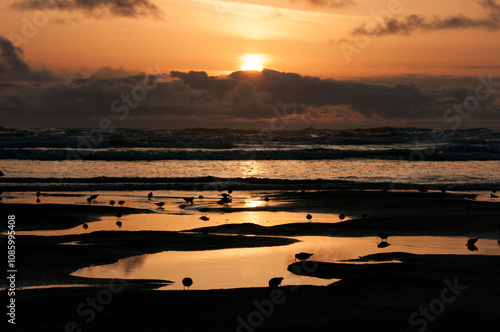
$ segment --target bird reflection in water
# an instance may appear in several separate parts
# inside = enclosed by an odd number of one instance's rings
[[[303,252],[296,254],[295,255],[295,260],[297,260],[297,259],[301,261],[309,259],[309,258],[314,255],[312,253],[308,253]]]
[[[470,239],[468,240],[466,245],[469,251],[478,251],[478,249],[475,245],[475,243],[479,240],[476,238],[474,239]]]
[[[389,244],[391,243],[385,242],[387,241],[383,241],[377,244],[378,249],[379,248],[385,248],[391,245]]]
[[[387,242],[387,238],[391,235],[390,234],[383,232],[381,232],[377,234],[377,238],[380,238],[381,240],[381,242],[379,243],[377,243],[377,247],[380,248],[385,248],[391,245]]]

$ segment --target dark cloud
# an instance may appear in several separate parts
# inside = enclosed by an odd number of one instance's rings
[[[53,76],[51,72],[47,70],[33,70],[22,58],[22,49],[17,47],[9,40],[0,35],[0,81],[17,81],[21,80],[38,81],[44,81],[53,79]]]
[[[411,113],[416,112],[433,101],[433,97],[425,93],[421,90],[411,85],[396,84],[395,86],[375,85],[327,79],[322,79],[290,73],[282,73],[270,70],[264,70],[260,75],[248,72],[236,72],[230,75],[235,80],[249,80],[261,91],[269,93],[274,99],[287,103],[295,103],[314,106],[337,105],[348,105],[366,117],[370,117],[376,115],[388,118],[405,117],[413,117]]]
[[[353,0],[291,0],[289,1],[293,3],[298,2],[304,2],[314,6],[323,7],[329,7],[333,8],[344,7],[355,5],[355,1]]]
[[[226,127],[259,128],[276,118],[276,109],[282,114],[285,107],[291,128],[316,127],[344,128],[385,125],[404,126],[433,126],[444,127],[443,114],[455,104],[462,104],[467,97],[472,95],[479,82],[477,78],[461,77],[430,77],[415,75],[351,81],[343,81],[304,76],[265,69],[261,72],[238,71],[226,76],[214,77],[202,72],[175,72],[147,77],[144,73],[132,74],[121,69],[103,67],[94,74],[64,82],[35,85],[11,84],[0,87],[0,111],[3,119],[1,125],[51,127],[96,127],[104,116],[114,119],[116,125],[126,127]],[[497,120],[500,110],[500,105],[493,96],[481,102],[480,109],[468,120],[471,125],[487,127],[500,125]],[[138,100],[130,98],[135,90],[139,91],[145,82],[157,84]],[[126,118],[119,119],[121,113],[112,111],[126,105],[127,96],[133,102],[126,108],[130,112]]]
[[[149,76],[145,73],[133,73],[120,68],[103,67],[89,75],[75,74],[71,80],[60,77],[56,80],[51,72],[32,69],[22,58],[22,50],[16,47],[7,39],[0,37],[0,112],[3,126],[32,127],[96,127],[102,118],[107,117],[120,120],[118,125],[125,127],[149,126],[154,127],[187,127],[200,126],[223,127],[259,127],[276,118],[276,108],[282,114],[284,108],[292,126],[352,127],[385,125],[410,126],[443,121],[443,112],[474,94],[479,82],[477,78],[440,76],[409,75],[381,78],[361,78],[349,81],[325,79],[265,69],[261,72],[249,71],[238,71],[226,76],[210,76],[205,72],[184,72],[174,71],[169,74],[157,74]],[[493,92],[488,100],[482,100],[476,121],[484,120],[490,126],[499,115],[500,104],[495,97],[497,93]],[[495,80],[488,89],[500,86]]]
[[[493,0],[482,0],[477,2],[481,6],[487,11],[487,15],[479,18],[474,18],[468,17],[462,14],[442,18],[438,17],[429,17],[413,14],[401,19],[393,18],[386,18],[384,24],[369,25],[368,23],[362,24],[354,29],[352,33],[354,34],[372,36],[397,35],[410,35],[416,32],[423,32],[441,30],[474,29],[483,29],[492,31],[496,31],[500,30],[500,6]]]
[[[23,75],[28,74],[30,70],[28,65],[21,59],[22,52],[20,48],[15,47],[12,42],[5,38],[0,36],[0,49],[1,53],[0,60],[0,76],[5,74],[9,75]]]
[[[106,12],[114,16],[131,17],[148,16],[150,17],[161,18],[161,11],[157,6],[149,0],[19,0],[12,5],[13,8],[20,10],[53,10],[80,11],[95,16],[99,16]]]
[[[437,75],[432,76],[421,74],[402,74],[402,75],[371,77],[359,77],[349,78],[348,81],[351,82],[362,83],[372,85],[378,85],[393,86],[397,84],[408,85],[417,87],[422,90],[426,91],[439,90],[449,90],[455,88],[464,88],[473,89],[478,83],[478,77],[463,76]]]

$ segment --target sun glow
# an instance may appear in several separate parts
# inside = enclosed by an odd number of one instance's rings
[[[263,201],[259,199],[247,199],[249,200],[245,200],[244,203],[245,207],[251,208],[255,207],[259,207],[264,205],[264,201]]]
[[[242,70],[247,71],[262,71],[263,68],[261,64],[262,60],[262,58],[258,56],[252,55],[251,56],[247,56],[243,57],[244,63],[243,67],[242,65]]]

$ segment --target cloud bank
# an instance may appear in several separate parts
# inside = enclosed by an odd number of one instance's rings
[[[133,73],[105,66],[91,75],[75,75],[70,79],[57,78],[51,71],[36,71],[22,59],[22,51],[5,38],[0,37],[0,127],[97,127],[104,117],[117,120],[116,125],[122,127],[149,127],[172,128],[205,127],[261,128],[276,118],[276,111],[288,122],[291,129],[308,127],[341,128],[389,126],[447,127],[443,115],[457,105],[463,105],[469,96],[479,95],[487,97],[480,100],[476,111],[464,118],[467,127],[479,127],[500,128],[500,95],[496,90],[500,90],[500,79],[492,78],[490,85],[483,85],[477,89],[480,82],[477,78],[463,77],[453,77],[401,76],[386,78],[346,81],[319,78],[265,69],[261,72],[247,71],[238,71],[226,76],[210,76],[205,72],[182,72],[176,71],[166,74]],[[447,118],[460,115],[459,108]]]
[[[22,59],[22,50],[14,45],[11,41],[1,36],[0,37],[0,82],[5,81],[21,81],[25,80],[34,81],[44,81],[51,80],[54,78],[51,72],[47,70],[34,70]]]
[[[100,16],[104,13],[114,16],[129,17],[147,16],[157,18],[161,18],[161,11],[155,4],[148,0],[22,0],[15,2],[11,7],[18,10],[49,10],[74,11],[79,11],[91,16]]]
[[[473,29],[482,29],[492,31],[496,31],[500,30],[500,5],[493,0],[482,0],[476,2],[487,11],[486,16],[478,18],[472,18],[461,14],[443,18],[437,17],[429,17],[413,14],[401,19],[393,18],[386,18],[384,24],[378,24],[375,28],[370,27],[366,24],[362,24],[356,27],[351,33],[354,34],[372,36],[399,35],[410,35],[417,32],[426,32],[444,30]]]

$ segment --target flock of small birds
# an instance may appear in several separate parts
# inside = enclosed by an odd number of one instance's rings
[[[226,204],[232,202],[232,199],[230,198],[230,194],[233,190],[229,190],[227,194],[225,193],[221,194],[225,203]],[[199,219],[207,221],[211,219],[205,215],[209,210],[207,206],[198,210],[204,214]],[[121,208],[125,203],[124,199],[117,202],[114,200],[110,200],[108,205],[115,206],[115,204],[119,204]],[[183,197],[182,199],[187,203],[193,206],[195,197]],[[92,195],[87,198],[87,201],[89,205],[96,200],[99,195]],[[162,201],[160,202],[154,203],[159,209],[163,209],[166,203]],[[115,216],[119,219],[123,216],[122,210],[119,209]],[[40,203],[39,197],[42,195],[40,191],[36,193],[37,199],[37,203]],[[151,192],[147,196],[149,202],[153,197],[153,193]],[[122,221],[118,220],[116,224],[119,228],[123,225]],[[185,204],[181,204],[179,207],[182,209],[186,208],[188,206]],[[85,223],[81,226],[85,229],[88,229],[89,225]],[[204,196],[200,195],[199,194],[198,199],[204,199]]]
[[[377,234],[377,238],[381,238],[381,242],[377,244],[377,248],[385,248],[391,245],[386,241],[390,234],[382,232]],[[223,206],[232,202],[231,196],[232,190],[228,190],[228,193],[221,193],[222,198],[216,203]],[[466,245],[469,251],[476,251],[479,249],[474,245],[478,240],[476,237],[468,240]],[[203,214],[199,219],[204,221],[208,221],[211,219],[205,214],[211,210],[207,207],[204,207],[197,210]],[[312,254],[300,253],[295,255],[296,259],[303,260],[307,259],[312,256]],[[88,196],[87,201],[89,205],[98,198],[99,194]],[[183,200],[187,203],[194,204],[194,197],[183,197]],[[464,197],[472,200],[477,198],[477,194],[466,194]],[[418,191],[422,192],[426,192],[430,189],[423,185],[418,187]],[[159,203],[154,203],[159,209],[163,209],[165,202],[157,202]],[[491,198],[498,198],[497,191],[492,189]],[[41,192],[37,190],[36,195],[37,199],[36,202],[40,203]],[[121,208],[115,215],[119,219],[124,215],[123,214]],[[443,186],[436,186],[442,193],[446,193],[446,188]],[[119,200],[117,204],[121,207],[125,204],[125,200]],[[311,214],[307,214],[306,218],[310,223],[313,218]],[[346,216],[342,212],[339,216],[339,220],[344,220]],[[119,220],[115,223],[119,228],[124,224]],[[153,197],[153,193],[151,191],[147,196],[149,201]],[[364,213],[361,216],[363,220],[368,218],[368,214]],[[117,203],[113,200],[108,201],[111,206],[113,206]],[[86,223],[81,226],[85,229],[88,229],[88,224]],[[264,199],[265,203],[270,201],[269,197],[265,197]],[[0,190],[0,200],[1,202],[3,192]],[[203,199],[205,196],[199,195],[198,199]],[[383,188],[384,192],[388,192],[388,188]],[[186,205],[185,205],[178,206],[185,209]],[[0,171],[0,177],[5,175]],[[281,278],[272,278],[277,279]]]
[[[384,248],[390,245],[387,241],[390,234],[385,232],[381,232],[377,234],[377,238],[381,238],[381,242],[377,244],[377,248]],[[222,198],[216,202],[223,207],[224,206],[232,202],[231,194],[233,190],[228,190],[228,193],[221,193]],[[278,288],[284,279],[283,277],[274,277],[269,280],[268,284],[270,288]],[[478,249],[476,245],[478,238],[470,238],[465,245],[469,251],[477,251]],[[300,252],[300,253],[295,254],[295,260],[303,261],[308,259],[313,256],[313,253]],[[203,214],[199,219],[206,221],[210,220],[208,216],[204,215],[211,210],[207,207],[204,207],[197,210]],[[193,280],[189,277],[182,279],[182,283],[185,289],[193,285]],[[125,200],[120,200],[117,204],[121,206],[115,216],[119,219],[123,216],[121,207],[125,204]],[[89,205],[97,199],[99,194],[88,196],[87,201]],[[191,205],[194,205],[194,197],[183,197],[183,200]],[[421,184],[417,189],[420,192],[427,192],[429,187]],[[473,200],[477,198],[477,194],[465,194],[465,198]],[[497,191],[493,189],[490,195],[492,198],[498,198]],[[437,186],[437,189],[443,193],[447,192],[445,186]],[[166,202],[159,202],[154,204],[159,208],[162,209]],[[40,203],[41,191],[36,191],[37,203]],[[342,212],[339,216],[339,220],[344,220],[346,216]],[[307,214],[306,219],[311,221],[313,217],[311,214]],[[151,200],[153,196],[152,192],[147,194],[148,200]],[[113,206],[117,203],[113,200],[109,200],[109,205]],[[115,223],[118,227],[122,227],[122,222],[119,220]],[[88,224],[86,222],[81,226],[85,229],[89,228]],[[368,217],[366,213],[362,213],[362,218],[367,219]],[[270,201],[270,197],[265,197],[264,199],[265,203]],[[390,191],[386,186],[382,191],[387,192]],[[0,200],[1,202],[3,192],[0,190]],[[0,171],[0,177],[4,176],[4,172]],[[201,194],[198,198],[202,199],[204,198]]]
[[[227,194],[223,192],[221,199],[217,201],[217,204],[225,207],[232,202],[230,195],[233,191],[229,189]],[[430,187],[426,185],[417,185],[417,191],[424,193],[430,190]],[[192,206],[194,203],[194,197],[183,197],[184,201]],[[464,197],[471,200],[475,200],[477,198],[477,194],[464,194]],[[447,189],[444,185],[437,185],[435,188],[443,193],[446,193]],[[92,195],[86,199],[89,205],[100,195]],[[492,198],[498,198],[497,191],[495,189],[491,191],[490,196]],[[37,199],[36,202],[41,204],[40,196],[42,195],[39,190],[36,194]],[[162,208],[165,204],[164,202],[154,203],[159,207],[157,208]],[[389,192],[390,187],[386,186],[381,190],[385,193]],[[149,192],[147,196],[150,201],[153,196],[153,192]],[[344,213],[339,215],[340,220],[343,220],[345,217]],[[270,201],[270,197],[266,197],[263,199],[266,203]],[[313,218],[309,213],[306,217],[309,221]],[[0,178],[6,175],[0,170]],[[183,209],[188,206],[187,205],[182,205],[178,206]],[[367,215],[363,213],[362,218],[366,220]],[[110,205],[114,206],[115,201],[111,200]],[[203,200],[204,196],[200,195],[199,194],[198,198]],[[119,201],[118,204],[123,205],[125,201]],[[0,201],[2,201],[1,192],[0,194]],[[470,208],[468,205],[467,207],[468,211]],[[306,193],[303,190],[302,193]]]

